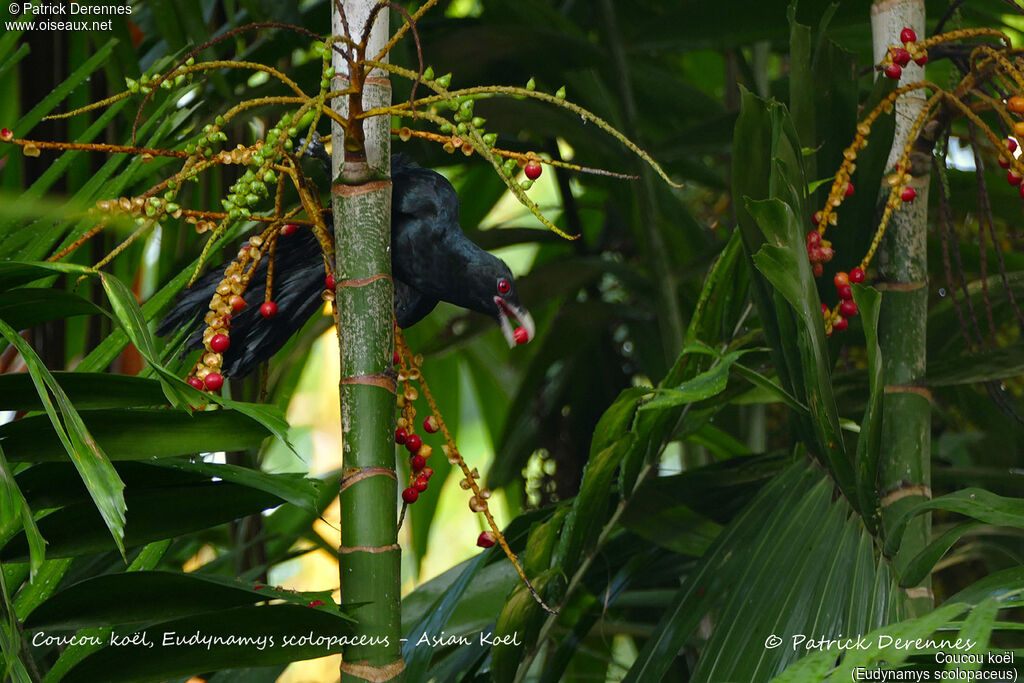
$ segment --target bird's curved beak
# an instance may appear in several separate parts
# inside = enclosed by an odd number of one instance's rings
[[[535,337],[535,326],[531,314],[524,308],[507,301],[501,297],[494,295],[493,300],[497,310],[499,323],[502,333],[511,348],[519,344],[526,344]],[[524,331],[516,333],[520,329]]]

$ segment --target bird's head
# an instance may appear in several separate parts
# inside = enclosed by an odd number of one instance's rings
[[[492,255],[482,252],[485,256],[485,264],[476,263],[470,270],[472,283],[470,290],[463,293],[471,299],[464,304],[468,308],[490,315],[496,319],[503,335],[511,348],[531,341],[535,335],[535,326],[531,315],[520,301],[515,280],[511,272],[505,263]]]

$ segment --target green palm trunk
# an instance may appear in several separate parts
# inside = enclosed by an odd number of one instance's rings
[[[381,681],[402,679],[400,599],[400,551],[397,541],[395,453],[394,444],[395,381],[391,368],[393,348],[393,288],[390,258],[390,182],[379,180],[389,175],[390,128],[375,120],[354,120],[363,109],[391,103],[386,73],[363,74],[358,68],[348,76],[348,65],[336,52],[335,63],[341,89],[352,85],[364,92],[339,104],[349,123],[347,130],[334,129],[334,164],[338,170],[332,191],[335,222],[335,274],[340,356],[344,478],[340,489],[341,537],[339,552],[340,586],[343,605],[358,604],[348,612],[359,621],[354,633],[357,643],[343,650],[342,681],[370,680]],[[359,34],[376,3],[371,0],[347,0],[341,3],[354,40],[359,43]],[[364,48],[366,57],[373,58],[388,38],[388,15],[381,11]],[[334,21],[334,34],[344,33],[338,15]]]

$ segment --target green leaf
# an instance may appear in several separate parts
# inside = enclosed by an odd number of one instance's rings
[[[166,401],[159,383],[154,380],[132,376],[101,373],[71,372],[52,372],[53,377],[65,392],[72,403],[80,410],[103,408],[153,406],[164,405]],[[21,411],[38,411],[44,408],[29,376],[23,373],[0,375],[0,410]]]
[[[753,257],[755,265],[795,311],[801,324],[796,339],[804,377],[804,390],[811,413],[816,439],[814,449],[831,470],[843,492],[852,497],[855,492],[853,469],[846,453],[831,383],[831,367],[825,339],[823,318],[814,282],[806,256],[802,232],[792,208],[778,200],[747,201],[747,208],[768,241]]]
[[[59,452],[61,447],[75,465],[119,551],[124,554],[125,514],[124,486],[106,455],[92,436],[75,407],[34,351],[13,328],[0,320],[0,333],[20,352],[54,430],[35,429],[34,437],[39,440],[56,439],[59,445],[54,444],[54,459],[64,456]],[[14,454],[18,451],[6,443],[9,461],[18,461]],[[22,428],[26,420],[19,420],[0,428]],[[41,424],[42,416],[34,419],[36,424]],[[60,416],[54,406],[55,401],[60,411]]]
[[[991,634],[997,618],[1000,606],[994,598],[987,598],[973,608],[965,620],[958,634],[958,638],[975,643],[973,647],[962,650],[962,652],[983,655],[991,650],[990,643]],[[947,664],[946,671],[975,671],[979,669],[980,665],[974,662],[961,662],[955,664],[951,663]]]
[[[469,561],[459,574],[457,578],[423,615],[418,622],[405,631],[406,642],[402,646],[406,669],[407,680],[423,680],[427,675],[434,647],[426,646],[429,641],[420,642],[421,638],[435,636],[444,632],[462,635],[460,631],[451,629],[449,621],[478,572],[482,568],[489,553],[486,551]],[[403,613],[405,609],[405,601],[403,601]]]
[[[310,479],[296,473],[269,474],[261,471],[229,464],[219,464],[204,462],[189,462],[164,460],[151,463],[156,467],[206,475],[245,486],[271,494],[317,516],[321,512],[318,505],[320,495],[321,481],[316,479]]]
[[[899,547],[904,532],[909,521],[918,515],[929,510],[945,510],[965,515],[986,523],[1019,528],[1024,528],[1024,500],[999,496],[984,489],[976,488],[966,488],[922,503],[908,510],[893,526],[886,540],[885,549],[887,555],[892,556]]]
[[[268,605],[256,607],[241,607],[155,624],[140,631],[122,630],[119,635],[128,636],[136,632],[150,644],[109,646],[87,657],[64,677],[63,683],[90,683],[101,679],[111,683],[156,681],[203,672],[235,667],[242,661],[251,666],[264,666],[320,657],[341,652],[341,639],[353,630],[350,623],[331,611],[291,605]]]
[[[138,490],[128,489],[125,496],[131,514],[125,527],[123,546],[132,547],[205,529],[279,505],[284,502],[277,496],[229,482],[202,482],[197,484],[169,486]],[[91,504],[72,504],[52,513],[38,521],[39,530],[48,543],[48,557],[58,558],[110,551],[113,545],[101,519]],[[19,534],[0,551],[0,559],[7,561],[23,561],[27,552],[24,534]]]
[[[102,626],[129,626],[164,621],[251,605],[273,599],[304,606],[314,598],[313,594],[281,591],[264,586],[257,588],[226,577],[165,571],[134,571],[90,578],[62,589],[37,608],[25,622],[24,628],[35,631],[78,629]]]
[[[27,535],[30,553],[30,568],[31,578],[35,578],[45,558],[45,542],[40,534],[31,511],[15,479],[1,447],[0,450],[0,540],[9,538],[21,527]]]
[[[896,640],[901,638],[904,642],[927,638],[957,616],[970,607],[962,602],[944,605],[921,617],[887,625],[868,634],[865,638],[870,648],[848,650],[844,658],[830,678],[833,681],[852,681],[855,669],[871,667],[884,661],[887,668],[895,667],[904,662],[912,653],[907,647],[892,647]]]
[[[520,584],[509,598],[496,623],[494,630],[495,643],[491,651],[492,663],[491,667],[492,675],[497,683],[508,683],[513,680],[520,663],[527,652],[525,646],[534,643],[545,613],[525,585]],[[545,596],[550,583],[559,575],[559,569],[551,569],[540,575],[530,578],[539,595]]]
[[[575,568],[580,560],[582,554],[594,546],[604,525],[605,513],[615,474],[622,459],[636,442],[636,435],[628,433],[596,455],[590,458],[585,467],[579,493],[575,498],[561,534],[557,565],[562,567]]]
[[[906,567],[897,567],[901,587],[910,587],[918,585],[928,577],[937,563],[945,554],[963,535],[982,524],[981,522],[974,521],[957,525],[945,532],[937,539],[932,540],[924,549],[906,563]]]
[[[269,433],[262,425],[235,410],[208,410],[190,414],[182,411],[153,409],[100,409],[80,412],[80,422],[111,460],[139,460],[209,452],[243,450],[258,447]],[[62,456],[61,441],[51,432],[41,431],[42,416],[33,416],[0,426],[0,437],[12,462],[40,462],[60,460]]]
[[[881,522],[881,507],[878,490],[879,457],[881,446],[884,392],[883,366],[880,346],[878,340],[878,321],[882,295],[872,288],[854,284],[852,288],[855,302],[862,317],[868,365],[869,387],[868,404],[861,422],[855,457],[855,464],[857,480],[857,493],[862,515],[870,531],[877,532]]]
[[[23,330],[45,322],[77,316],[104,312],[99,307],[77,295],[60,289],[20,288],[7,291],[0,294],[0,318],[14,329]]]
[[[749,567],[750,554],[758,548],[774,542],[776,529],[794,519],[804,497],[820,479],[803,462],[794,464],[762,489],[737,517],[721,533],[673,598],[624,679],[624,683],[635,683],[660,680],[664,677],[684,642],[690,637],[714,602],[728,597],[734,588],[741,585],[741,573]],[[764,510],[772,510],[772,515],[766,515]]]
[[[1020,596],[1024,589],[1024,567],[1017,566],[995,572],[978,580],[946,600],[947,603],[960,602],[975,604],[989,598],[995,598],[1001,602],[1010,600]]]

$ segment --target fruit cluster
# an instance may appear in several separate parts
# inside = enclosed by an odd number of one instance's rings
[[[903,69],[912,59],[918,66],[924,66],[928,60],[927,47],[918,43],[916,32],[909,28],[903,28],[899,36],[904,47],[894,46],[890,47],[885,59],[880,67],[885,75],[894,80],[901,79]]]
[[[404,389],[397,399],[399,415],[395,432],[395,441],[397,445],[405,447],[409,454],[410,478],[409,485],[402,491],[402,498],[405,504],[416,503],[420,494],[426,491],[434,470],[426,464],[433,452],[433,447],[423,441],[422,437],[415,433],[416,419],[415,401],[419,398],[419,392],[412,383],[421,380],[422,355],[417,355],[407,359],[395,348],[393,362],[399,368],[398,379]],[[435,415],[428,415],[422,422],[422,427],[425,433],[432,434],[437,432],[440,425]]]
[[[817,277],[824,274],[824,264],[830,262],[835,254],[832,243],[823,238],[827,229],[837,225],[837,209],[847,199],[854,195],[854,186],[850,179],[856,168],[855,162],[858,154],[866,145],[872,124],[883,112],[891,112],[896,100],[902,95],[919,88],[921,84],[911,84],[899,88],[882,100],[858,125],[855,140],[843,151],[843,160],[836,174],[824,207],[811,217],[815,228],[806,234],[806,247],[813,274]],[[822,303],[826,334],[849,329],[849,320],[858,313],[850,284],[864,282],[866,269],[873,258],[892,214],[917,198],[917,190],[911,186],[909,144],[885,181],[890,190],[883,214],[870,248],[858,266],[848,272],[842,271],[833,276],[840,302],[833,309]],[[879,66],[889,77],[899,79],[903,68],[912,60],[923,66],[927,61],[927,48],[931,40],[918,43],[916,34],[912,29],[904,28],[900,36],[904,47],[891,46],[884,62]],[[928,108],[926,107],[912,124],[909,139],[913,140],[923,124]]]
[[[223,361],[223,355],[230,347],[231,316],[239,313],[248,306],[244,297],[248,285],[257,266],[264,255],[272,256],[275,242],[278,237],[293,235],[298,228],[296,224],[289,223],[282,226],[273,226],[266,232],[267,236],[253,236],[239,251],[236,259],[229,264],[209,304],[209,310],[204,319],[206,326],[202,338],[205,350],[187,379],[189,384],[198,390],[217,391],[223,386],[224,378],[220,371]],[[267,286],[265,299],[259,308],[259,314],[268,322],[278,314],[278,305],[271,299],[272,283],[272,269],[268,269]],[[333,277],[329,276],[326,284],[329,291],[324,291],[324,297],[333,296]]]

